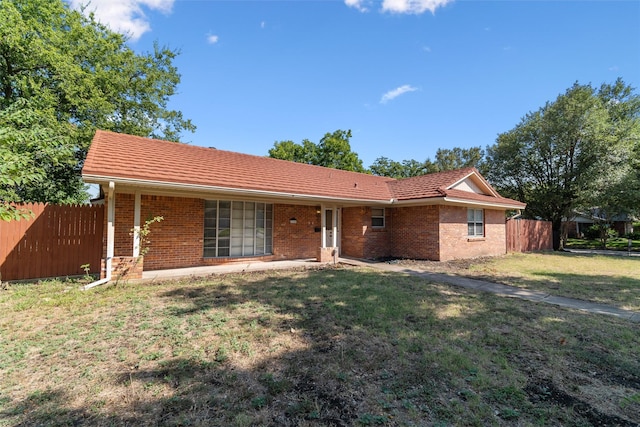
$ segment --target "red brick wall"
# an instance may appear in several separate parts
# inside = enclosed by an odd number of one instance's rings
[[[164,220],[150,224],[148,252],[145,256],[144,265],[145,270],[151,270],[197,266],[204,265],[203,252],[204,204],[203,199],[143,195],[141,199],[141,227],[148,220],[160,215]]]
[[[351,207],[342,209],[342,236],[340,252],[343,255],[357,258],[374,259],[386,257],[390,256],[391,252],[390,241],[391,243],[391,217],[390,213],[392,209],[385,209],[385,228],[373,228],[371,225],[371,207]]]
[[[256,260],[315,258],[321,243],[321,233],[315,231],[315,227],[321,227],[320,216],[315,206],[281,205],[274,205],[273,240],[273,255],[235,258],[203,258],[204,201],[200,199],[141,195],[141,227],[147,219],[162,215],[163,221],[151,225],[149,250],[144,259],[144,270],[151,270],[222,264],[233,262],[244,262]],[[134,194],[116,193],[115,241],[114,256],[132,256],[133,250],[133,238],[131,234],[134,224]],[[297,220],[296,225],[289,222],[294,216]],[[104,253],[106,257],[106,241]]]
[[[440,211],[440,262],[455,259],[502,255],[506,253],[506,233],[505,224],[506,220],[504,211],[484,209],[484,218],[485,238],[469,238],[467,227],[467,207],[441,206]]]
[[[112,277],[117,281],[126,281],[132,279],[141,279],[144,267],[144,259],[141,257],[132,257],[115,257],[112,261]]]
[[[288,205],[274,204],[273,241],[273,254],[275,259],[289,259],[316,258],[322,243],[321,238],[321,233],[314,230],[321,227],[321,215],[317,212],[319,208],[314,206]],[[289,220],[296,217],[296,223],[292,224]]]
[[[372,229],[371,224],[371,207],[342,208],[341,254],[361,258],[378,258],[390,256],[417,259],[443,260],[505,254],[505,212],[496,210],[485,210],[485,239],[471,239],[467,237],[467,208],[446,206],[387,207],[384,229]],[[228,258],[203,258],[203,239],[204,203],[203,199],[143,195],[141,199],[141,225],[148,219],[161,215],[165,220],[151,225],[149,250],[144,259],[144,270],[187,267],[256,260],[316,258],[321,244],[321,217],[316,206],[274,204],[273,239],[273,255],[258,257]],[[134,194],[116,193],[115,256],[130,257],[133,251],[133,238],[131,234],[134,218]],[[295,225],[290,222],[290,218],[296,218]]]
[[[438,226],[439,214],[439,206],[417,206],[415,207],[398,207],[391,209],[387,219],[391,217],[391,251],[390,256],[401,258],[439,260],[439,230]]]
[[[133,239],[131,235],[131,231],[134,225],[134,194],[129,194],[115,193],[115,208],[116,210],[114,226],[114,256],[119,257],[129,257],[133,255]],[[107,220],[108,215],[104,216]],[[107,229],[105,226],[105,234]]]

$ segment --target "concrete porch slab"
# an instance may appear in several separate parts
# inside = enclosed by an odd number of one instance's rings
[[[160,270],[144,271],[140,281],[144,282],[183,278],[186,277],[199,277],[211,275],[252,271],[261,271],[281,269],[302,268],[309,268],[321,265],[314,259],[301,259],[297,260],[267,261],[267,262],[254,261],[229,263],[220,265]]]

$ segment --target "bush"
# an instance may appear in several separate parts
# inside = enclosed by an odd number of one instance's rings
[[[584,235],[586,239],[591,240],[601,239],[603,235],[602,236],[603,231],[606,232],[607,239],[619,237],[617,231],[611,228],[608,224],[603,225],[599,225],[595,224],[597,225],[593,225],[586,230],[585,229]]]
[[[633,233],[627,233],[624,237],[628,239],[636,240],[640,240],[640,231],[637,231]]]
[[[584,231],[584,235],[585,239],[591,240],[595,240],[600,238],[601,235],[601,231],[600,227],[596,225],[592,225]]]

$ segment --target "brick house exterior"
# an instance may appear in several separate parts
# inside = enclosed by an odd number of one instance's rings
[[[399,180],[205,148],[101,131],[97,131],[83,169],[85,182],[100,184],[107,210],[104,242],[104,276],[108,271],[139,278],[144,270],[153,270],[213,265],[220,263],[314,258],[322,262],[330,261],[337,255],[368,259],[391,257],[438,260],[500,255],[506,253],[505,210],[524,209],[523,203],[499,196],[475,168],[470,168]],[[140,244],[136,231],[147,219],[162,216],[163,221],[152,224],[147,254],[140,260]]]

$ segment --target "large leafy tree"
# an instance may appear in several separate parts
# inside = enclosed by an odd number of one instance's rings
[[[400,162],[392,160],[386,157],[378,157],[370,167],[371,173],[375,175],[390,177],[398,179],[406,178],[423,175],[429,173],[438,171],[436,164],[432,162],[428,159],[424,162],[420,162],[414,159],[406,160]]]
[[[49,143],[61,143],[60,151],[66,153],[67,140],[72,148],[73,161],[38,161],[29,165],[31,172],[41,178],[18,182],[2,181],[2,198],[11,193],[16,201],[68,202],[83,202],[87,196],[79,177],[79,173],[93,134],[97,128],[137,135],[177,141],[183,131],[193,131],[196,127],[179,112],[168,109],[168,100],[175,92],[180,77],[172,63],[178,52],[155,45],[153,52],[138,54],[127,46],[125,36],[111,31],[93,18],[73,10],[62,0],[1,0],[0,5],[0,109],[12,111],[13,117],[29,115],[41,129],[32,142],[32,152],[38,151],[41,144],[43,153]],[[12,119],[2,123],[5,132],[24,132]],[[16,148],[16,145],[4,145],[5,154]]]
[[[351,150],[350,142],[349,141],[352,135],[350,130],[337,130],[332,133],[326,133],[317,144],[305,139],[300,145],[290,140],[275,142],[274,145],[268,152],[269,157],[274,158],[339,169],[358,172],[366,172],[357,154]]]
[[[443,171],[452,170],[470,167],[474,167],[481,168],[484,156],[484,152],[481,147],[476,147],[465,148],[455,147],[452,149],[438,149],[435,158],[435,162],[438,171]]]
[[[53,111],[22,99],[0,110],[0,219],[7,220],[18,219],[26,213],[16,208],[14,203],[20,202],[26,199],[37,200],[47,196],[61,202],[74,202],[73,195],[77,188],[82,188],[81,178],[72,171],[76,163],[75,150],[72,141],[74,130],[72,125],[57,122]]]
[[[423,175],[429,173],[472,167],[483,168],[484,151],[479,147],[461,148],[455,147],[452,149],[438,149],[434,161],[428,158],[422,163],[414,159],[406,160],[399,162],[383,157],[377,158],[370,168],[371,172],[375,175],[397,178],[405,178]]]
[[[636,96],[631,88],[619,80],[613,85],[604,85],[598,90],[589,85],[575,84],[553,102],[549,102],[537,111],[527,114],[513,129],[498,136],[496,144],[487,149],[487,177],[505,195],[527,202],[526,216],[552,221],[555,250],[561,248],[562,219],[572,216],[574,210],[582,206],[597,206],[606,202],[602,196],[620,188],[623,179],[612,179],[618,175],[629,178],[631,174],[627,173],[631,150],[637,142],[639,109]]]

